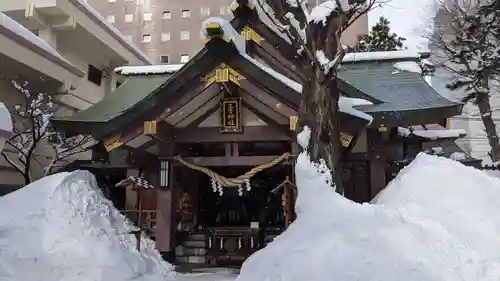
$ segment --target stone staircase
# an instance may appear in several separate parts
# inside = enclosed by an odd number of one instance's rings
[[[177,246],[175,250],[176,254],[176,259],[177,263],[182,264],[206,264],[207,260],[206,259],[206,238],[204,234],[190,234],[181,245]]]

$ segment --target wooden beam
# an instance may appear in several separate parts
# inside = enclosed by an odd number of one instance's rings
[[[241,90],[248,95],[251,96],[279,114],[287,118],[290,116],[294,116],[298,114],[298,108],[294,108],[288,105],[286,101],[280,100],[276,98],[271,94],[265,91],[246,80],[242,80],[240,83]]]
[[[296,66],[292,62],[287,59],[273,46],[269,43],[263,40],[262,46],[251,42],[252,50],[260,57],[269,65],[275,66],[281,72],[294,80],[298,82],[302,82],[306,81],[306,77],[299,72],[295,70]]]
[[[182,157],[187,162],[196,165],[207,167],[235,166],[256,166],[268,163],[274,160],[280,156],[233,156],[229,157]],[[289,161],[284,160],[281,164],[290,164]],[[183,165],[177,162],[176,165]]]
[[[292,140],[293,136],[291,132],[287,134],[283,131],[288,130],[288,126],[279,126],[280,129],[270,126],[248,126],[244,128],[243,133],[221,133],[219,127],[203,127],[176,129],[173,130],[173,135],[175,139],[175,142],[181,143],[224,142],[240,142],[263,141],[285,141]]]

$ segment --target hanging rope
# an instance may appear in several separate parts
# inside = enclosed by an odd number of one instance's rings
[[[272,167],[289,158],[291,154],[287,152],[282,155],[274,160],[268,163],[257,166],[253,168],[249,171],[244,174],[239,176],[235,178],[228,178],[218,174],[207,168],[199,166],[189,163],[184,160],[179,156],[175,156],[174,159],[187,167],[205,174],[215,181],[223,187],[239,187],[246,183],[256,174],[262,171]]]

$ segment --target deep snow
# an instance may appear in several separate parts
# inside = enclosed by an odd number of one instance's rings
[[[70,174],[63,173],[44,178],[0,199],[0,273],[0,281],[16,280],[45,281],[63,280],[71,281],[118,280],[122,281],[139,279],[146,281],[166,280],[171,274],[172,267],[161,259],[152,241],[144,237],[141,242],[142,248],[140,254],[136,249],[136,240],[134,236],[126,233],[135,228],[112,205],[102,194],[96,185],[95,178],[87,172],[79,171]]]
[[[405,169],[389,188],[395,193],[405,189],[407,184],[423,200],[435,198],[436,210],[459,207],[463,210],[442,219],[433,212],[426,213],[398,207],[407,205],[405,200],[395,207],[378,204],[357,204],[340,196],[325,182],[329,180],[324,168],[312,165],[306,152],[298,156],[296,172],[298,190],[297,209],[297,219],[285,232],[266,247],[249,258],[243,265],[238,281],[302,281],[306,280],[325,281],[340,280],[387,281],[400,280],[411,281],[500,280],[500,264],[492,254],[500,245],[497,238],[492,238],[496,233],[496,219],[491,219],[500,197],[493,190],[500,190],[500,181],[491,179],[485,174],[447,159],[421,154],[414,163]],[[466,238],[471,238],[476,226],[482,227],[481,231],[492,235],[479,235],[480,243],[491,247],[491,251],[483,251],[479,245],[471,247]],[[302,132],[299,138],[300,144],[306,144],[309,138]],[[453,229],[441,221],[454,220]],[[470,194],[484,192],[484,196],[474,195],[469,202]],[[400,197],[394,196],[387,200],[398,202]],[[479,222],[469,225],[469,220],[479,220]],[[446,201],[458,199],[456,204]],[[446,196],[454,191],[454,196]],[[484,184],[491,186],[483,189]],[[470,207],[472,214],[467,212]]]

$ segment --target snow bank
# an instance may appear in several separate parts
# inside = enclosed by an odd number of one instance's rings
[[[479,252],[464,246],[463,241],[438,222],[431,218],[412,213],[404,209],[398,209],[382,205],[357,204],[340,196],[326,183],[328,179],[325,172],[311,164],[308,154],[302,152],[297,158],[296,173],[298,190],[297,207],[298,218],[288,229],[265,248],[252,255],[243,265],[238,281],[274,280],[299,281],[309,280],[322,281],[343,280],[426,281],[471,280],[500,280],[500,264]],[[418,159],[427,159],[425,168],[418,164],[406,169],[406,177],[418,172],[419,176],[412,176],[412,186],[424,186],[431,181],[437,182],[431,185],[436,188],[448,184],[442,180],[454,178],[448,187],[472,181],[466,179],[469,173],[456,173],[456,166],[451,161],[443,164],[449,168],[436,172],[430,173],[433,167],[442,164],[441,160],[435,157],[422,155]],[[476,179],[486,183],[493,183],[487,176],[478,175]],[[300,143],[307,143],[308,137],[299,137]],[[432,194],[427,196],[446,198],[442,192],[438,192],[437,197]],[[460,229],[457,224],[456,233],[471,226],[465,225]],[[420,174],[418,170],[427,168],[429,173]],[[493,252],[500,244],[490,244]],[[464,202],[470,197],[462,194]],[[481,190],[481,184],[475,187]],[[500,198],[496,193],[494,199]],[[461,206],[462,211],[468,209]],[[492,218],[487,216],[480,219]],[[499,233],[492,231],[492,235]]]
[[[406,61],[404,62],[398,62],[393,65],[396,70],[410,72],[421,74],[422,72],[422,70],[418,63],[413,61]]]
[[[395,180],[391,182],[387,188],[374,199],[374,203],[394,208],[404,208],[423,217],[431,219],[439,223],[451,233],[455,234],[466,248],[479,251],[495,261],[500,262],[500,235],[500,216],[500,179],[488,176],[482,171],[467,167],[455,161],[440,157],[421,154],[409,165],[402,170]],[[422,178],[426,179],[425,184],[422,184]]]
[[[0,243],[0,281],[19,281],[23,280],[40,281],[64,280],[69,281],[134,280],[149,281],[165,281],[171,274],[172,267],[164,261],[155,249],[152,241],[143,236],[141,243],[141,252],[136,251],[136,241],[135,236],[127,233],[135,228],[113,207],[111,202],[104,198],[96,183],[95,178],[88,172],[77,171],[70,174],[63,173],[44,178],[0,199]]]

